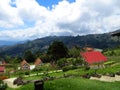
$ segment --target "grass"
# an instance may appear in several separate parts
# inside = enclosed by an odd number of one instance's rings
[[[57,79],[53,81],[46,81],[44,85],[44,89],[45,88],[44,90],[118,90],[120,89],[120,82],[114,82],[108,83],[110,82],[104,82],[93,80],[86,79],[80,78],[64,78],[60,79]],[[9,88],[6,90],[34,90],[34,84],[32,83],[25,85],[17,89],[13,89]]]
[[[29,84],[21,86],[21,87],[16,89],[12,88],[8,88],[5,90],[34,90],[34,84],[33,83],[29,83]]]
[[[43,78],[40,76],[31,76],[29,77],[23,77],[23,80],[38,80]]]
[[[103,82],[92,80],[85,79],[81,78],[66,78],[62,79],[53,81],[46,82],[45,86],[45,90],[119,90],[120,88],[120,84],[119,86],[120,82],[112,82],[114,83]]]
[[[97,81],[90,80],[79,78],[66,78],[68,79],[63,79],[52,81],[46,83],[47,85],[46,84],[46,89],[45,90],[119,90],[120,86],[118,89],[117,88],[115,89],[111,89],[117,86],[116,84],[118,83],[113,84],[115,83],[108,83]],[[49,87],[51,84],[51,89],[49,89]],[[110,84],[111,86],[112,87],[109,86]]]
[[[78,77],[74,78],[65,78],[59,79],[52,81],[46,81],[44,85],[45,89],[46,90],[119,90],[120,86],[120,84],[119,86],[120,82],[111,82],[113,83],[105,82],[97,81],[93,80],[85,79]],[[112,57],[108,57],[109,61],[111,62],[111,61],[119,64],[115,65],[116,66],[109,66],[105,68],[101,69],[98,69],[97,72],[98,74],[113,73],[117,73],[115,72],[120,71],[120,56],[118,57],[110,56]],[[80,69],[70,70],[66,72],[52,73],[48,74],[48,76],[52,76],[59,77],[63,76],[65,74],[69,75],[70,74],[78,75],[78,76],[88,73],[94,73],[95,70],[94,69],[86,70],[88,71],[84,70],[84,68],[78,68]],[[21,86],[20,88],[16,89],[9,88],[6,90],[34,90],[34,83],[29,83],[29,84]],[[43,77],[45,76],[43,75],[37,75],[39,76],[35,75],[37,76],[24,77],[24,80],[37,80],[42,78]],[[32,72],[30,73],[34,74],[37,72]]]
[[[97,73],[100,74],[112,73],[116,73],[116,72],[120,71],[120,64],[119,64],[117,65],[116,65],[112,67],[110,66],[105,68],[97,69]],[[70,70],[64,73],[69,74],[82,75],[83,75],[87,73],[91,74],[95,72],[95,69],[85,70],[83,69],[85,68],[81,68],[74,70]]]

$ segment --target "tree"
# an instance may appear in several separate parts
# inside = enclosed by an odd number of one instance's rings
[[[80,48],[76,46],[76,47],[71,48],[69,51],[69,56],[75,58],[79,57],[80,55]]]
[[[50,55],[49,55],[46,53],[42,53],[40,56],[41,59],[43,63],[46,63],[51,62],[51,58]]]
[[[5,60],[7,63],[11,63],[12,57],[7,55],[5,56]]]
[[[58,59],[66,57],[68,54],[68,50],[66,46],[65,46],[63,42],[57,41],[55,41],[49,46],[47,54],[50,55],[50,56],[52,60],[53,61],[57,61]]]
[[[35,56],[40,58],[40,57],[42,53],[40,51],[36,51],[35,54]]]
[[[26,51],[24,55],[24,59],[28,62],[34,62],[36,58],[34,54],[29,50],[27,51]]]
[[[22,60],[22,58],[17,56],[16,57],[12,57],[12,60],[9,62],[12,64],[20,63]]]

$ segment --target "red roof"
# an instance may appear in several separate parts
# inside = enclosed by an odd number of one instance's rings
[[[4,72],[5,67],[1,66],[0,67],[0,72]]]
[[[107,59],[101,52],[97,51],[93,51],[91,52],[85,52],[81,53],[82,56],[88,64],[90,64],[102,62],[107,61]]]

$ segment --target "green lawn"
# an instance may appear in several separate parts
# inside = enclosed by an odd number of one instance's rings
[[[33,83],[29,83],[29,84],[21,86],[22,87],[16,89],[10,88],[5,89],[7,90],[34,90],[34,84]]]
[[[110,82],[112,83],[98,81],[86,79],[80,78],[62,78],[64,79],[59,79],[52,81],[46,81],[44,85],[44,87],[45,89],[43,90],[120,90],[120,82]],[[31,83],[27,85],[25,85],[17,89],[12,89],[8,88],[7,90],[34,90],[34,85],[35,84]]]
[[[85,79],[81,78],[66,78],[62,79],[53,81],[46,82],[45,85],[45,90],[120,90],[120,84],[119,86],[120,82],[114,82],[110,83],[106,82],[102,82],[98,81]]]

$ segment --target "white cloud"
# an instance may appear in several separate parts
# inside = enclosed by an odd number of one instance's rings
[[[118,0],[76,0],[76,2],[72,3],[70,3],[66,0],[64,0],[58,3],[58,5],[53,5],[53,7],[51,10],[46,7],[42,6],[39,5],[36,1],[36,0],[10,0],[2,0],[4,1],[0,1],[0,29],[3,31],[0,31],[0,39],[12,39],[16,40],[17,39],[22,40],[29,39],[33,39],[46,36],[53,35],[81,35],[95,33],[103,33],[112,31],[120,27],[120,1]],[[13,5],[17,6],[15,7],[11,6]]]
[[[0,2],[0,27],[5,28],[12,28],[18,26],[24,25],[24,23],[21,19],[18,14],[18,12],[17,8],[11,7],[10,4],[10,0],[4,0]]]

